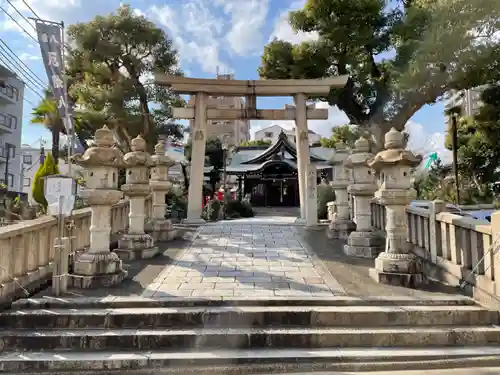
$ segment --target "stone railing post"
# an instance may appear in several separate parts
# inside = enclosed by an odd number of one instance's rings
[[[123,193],[118,190],[118,174],[119,168],[123,167],[123,154],[116,148],[112,147],[114,141],[112,132],[105,126],[95,132],[95,142],[93,146],[86,150],[83,155],[74,155],[73,159],[75,163],[85,168],[84,175],[86,186],[80,193],[81,197],[91,206],[90,245],[87,251],[77,256],[74,262],[74,274],[69,279],[71,286],[79,288],[90,288],[115,285],[123,281],[127,273],[122,267],[122,262],[116,254],[110,251],[111,219],[111,207],[122,199]]]
[[[146,152],[146,142],[140,135],[131,141],[131,152],[124,155],[124,161],[126,168],[126,182],[121,188],[124,193],[129,199],[129,225],[127,233],[122,236],[118,242],[118,248],[114,252],[119,255],[121,259],[127,260],[151,258],[158,254],[158,249],[154,244],[154,240],[150,235],[145,233],[145,199],[150,193],[151,189],[149,185],[149,168],[153,165],[153,161],[149,153]]]
[[[441,231],[441,227],[440,223],[436,219],[436,215],[440,213],[446,211],[446,202],[439,200],[435,200],[430,203],[429,210],[429,245],[431,257],[431,261],[435,264],[437,261],[437,257],[442,255],[439,250],[441,249],[442,244]]]
[[[336,239],[347,239],[349,235],[355,228],[354,223],[350,220],[349,201],[348,187],[350,183],[349,175],[343,163],[349,158],[349,152],[344,143],[337,143],[335,155],[333,157],[330,161],[330,163],[333,167],[333,179],[330,183],[335,193],[335,205],[336,211],[329,225],[327,234],[329,238]]]
[[[381,180],[380,189],[374,194],[386,208],[386,248],[375,260],[375,268],[370,269],[370,274],[377,282],[395,285],[418,287],[423,281],[423,277],[417,263],[416,256],[410,252],[410,245],[407,241],[406,207],[415,197],[416,193],[411,187],[411,171],[421,163],[422,157],[404,149],[404,134],[392,128],[385,136],[385,150],[378,153],[369,165],[380,174]]]
[[[165,218],[167,204],[165,200],[167,193],[172,184],[168,181],[168,169],[176,163],[165,154],[165,145],[162,139],[155,147],[155,154],[152,156],[153,166],[150,171],[151,174],[149,184],[152,190],[152,216],[147,224],[146,232],[150,233],[155,241],[165,241],[173,239],[173,233],[171,220]]]
[[[491,243],[492,261],[493,275],[495,286],[496,295],[500,295],[500,251],[497,250],[500,246],[500,211],[495,211],[491,216],[491,235],[492,233]],[[490,249],[485,249],[486,252]]]
[[[356,230],[350,233],[343,251],[347,255],[365,258],[374,258],[379,254],[382,241],[380,237],[372,231],[371,218],[371,202],[373,195],[377,188],[375,179],[375,175],[368,165],[368,161],[374,156],[370,151],[370,143],[366,138],[362,137],[356,141],[354,150],[344,163],[346,167],[353,170],[353,181],[348,187],[348,192],[353,196],[354,204],[354,214],[356,226]]]

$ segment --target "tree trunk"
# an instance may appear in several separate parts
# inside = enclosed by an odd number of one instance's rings
[[[51,129],[52,143],[52,155],[56,164],[60,163],[59,162],[59,153],[60,139],[60,135],[59,130],[54,125]]]

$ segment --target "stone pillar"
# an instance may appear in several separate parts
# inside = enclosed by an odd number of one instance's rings
[[[74,262],[74,274],[68,279],[70,286],[77,288],[95,288],[115,285],[121,283],[128,273],[122,268],[122,262],[116,254],[110,251],[111,219],[111,207],[122,199],[123,193],[118,190],[118,174],[119,168],[123,167],[123,154],[116,148],[112,147],[114,140],[112,132],[105,126],[95,132],[95,141],[93,146],[87,149],[83,155],[79,154],[73,156],[74,163],[85,168],[84,173],[85,187],[81,190],[80,195],[84,201],[91,206],[90,245],[87,251],[77,256]]]
[[[410,245],[407,241],[406,207],[417,195],[411,187],[411,175],[412,169],[418,166],[422,161],[422,157],[404,149],[404,135],[393,128],[385,136],[385,150],[378,153],[369,165],[380,174],[380,186],[375,196],[386,208],[386,239],[385,250],[375,259],[375,268],[370,269],[370,274],[377,282],[396,285],[417,287],[423,283],[423,277],[415,255],[410,252]]]
[[[348,187],[350,183],[349,175],[343,163],[349,158],[349,151],[344,143],[339,143],[335,144],[336,151],[330,163],[333,167],[333,179],[330,183],[335,193],[335,205],[336,211],[331,222],[330,222],[327,234],[329,238],[346,240],[351,232],[355,230],[355,226],[350,217]]]
[[[296,125],[295,129],[296,139],[297,161],[297,167],[299,188],[300,210],[302,220],[306,220],[307,212],[307,175],[308,171],[307,170],[310,158],[309,153],[309,143],[307,121],[307,111],[306,96],[302,93],[297,93],[294,98],[296,109],[296,116],[295,121]]]
[[[152,158],[146,151],[146,142],[140,135],[131,141],[131,152],[124,155],[124,162],[126,166],[126,182],[121,188],[124,193],[129,199],[129,226],[126,234],[123,235],[118,242],[118,248],[115,252],[120,258],[125,260],[144,259],[151,258],[158,254],[159,250],[154,244],[154,240],[150,235],[145,233],[145,198],[150,194],[151,190],[149,183],[149,169],[153,164]]]
[[[201,217],[202,213],[202,209],[204,173],[205,153],[206,130],[207,116],[206,114],[208,97],[206,93],[198,92],[195,96],[195,114],[194,125],[192,131],[192,146],[189,189],[188,194],[188,201],[187,218],[183,221],[188,224],[199,224],[205,222]]]
[[[371,220],[371,202],[373,195],[377,188],[375,175],[367,163],[374,156],[370,151],[370,143],[366,138],[362,137],[356,141],[354,150],[344,163],[346,167],[352,169],[353,175],[352,183],[348,187],[348,193],[352,195],[354,208],[354,219],[356,226],[355,230],[348,235],[347,243],[344,247],[344,253],[351,256],[374,259],[381,251],[382,239],[372,231]]]
[[[306,216],[306,227],[313,227],[317,226],[318,222],[317,203],[317,170],[315,164],[309,163],[307,170],[307,178],[306,182],[307,194],[306,209],[307,207]]]
[[[153,214],[151,219],[146,226],[146,232],[152,236],[154,241],[167,241],[174,239],[174,232],[171,221],[165,218],[167,204],[165,200],[166,195],[172,184],[168,180],[168,169],[176,163],[165,154],[165,144],[162,139],[155,147],[155,153],[152,157],[153,166],[150,171],[150,177],[149,184],[153,192]]]

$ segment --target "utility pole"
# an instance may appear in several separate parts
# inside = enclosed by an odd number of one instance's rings
[[[453,164],[453,169],[455,182],[456,194],[456,204],[459,205],[460,203],[460,189],[459,184],[458,161],[458,154],[457,150],[458,146],[458,137],[457,120],[457,116],[454,112],[451,117],[451,133]]]

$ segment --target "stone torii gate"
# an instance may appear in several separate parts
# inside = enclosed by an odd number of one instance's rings
[[[296,120],[297,161],[301,218],[306,220],[308,225],[317,224],[316,182],[316,171],[314,165],[309,172],[309,160],[308,119],[328,119],[328,113],[327,109],[308,108],[306,102],[308,97],[326,96],[332,88],[343,88],[347,82],[349,76],[343,76],[321,79],[258,80],[226,80],[190,78],[157,74],[154,83],[170,87],[175,92],[182,95],[195,95],[195,106],[173,109],[173,117],[177,119],[190,119],[194,120],[192,132],[192,148],[190,182],[188,196],[188,209],[186,223],[201,223],[202,203],[202,190],[204,174],[205,144],[207,120]],[[295,108],[290,108],[278,110],[258,110],[256,106],[257,96],[290,96],[294,98]],[[226,97],[245,97],[245,109],[234,109],[211,107],[207,105],[209,96]],[[311,192],[306,195],[306,190]]]

